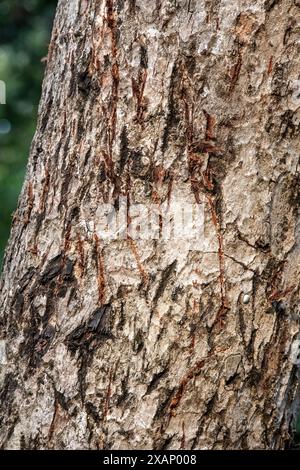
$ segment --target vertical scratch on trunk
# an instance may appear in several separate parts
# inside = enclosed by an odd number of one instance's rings
[[[56,419],[58,411],[59,404],[58,401],[57,397],[55,395],[54,404],[54,410],[51,423],[49,429],[48,437],[49,441],[51,441],[55,428]]]
[[[213,223],[215,227],[216,232],[218,241],[218,248],[219,270],[220,293],[221,299],[221,304],[216,320],[217,322],[220,321],[221,326],[224,326],[224,318],[229,305],[228,300],[226,295],[225,282],[225,262],[224,258],[223,237],[221,229],[219,220],[216,212],[215,203],[210,195],[206,195],[207,200],[209,204],[210,209]]]
[[[66,255],[70,248],[71,229],[71,224],[72,223],[68,222],[66,228],[64,238],[64,255]]]
[[[43,183],[42,193],[40,201],[39,210],[42,214],[44,212],[45,208],[45,204],[47,196],[49,190],[50,174],[48,166],[46,166],[45,170],[45,174],[44,178]]]
[[[168,186],[167,193],[167,198],[168,206],[169,208],[170,204],[172,192],[174,181],[175,176],[173,171],[170,171],[169,176]]]
[[[27,207],[26,216],[24,222],[25,226],[26,225],[29,223],[34,203],[34,197],[33,190],[33,186],[31,181],[28,182],[27,191]]]
[[[238,57],[236,62],[232,69],[230,76],[231,82],[229,88],[229,93],[231,93],[234,89],[238,81],[242,65],[242,54],[240,50],[238,52]]]
[[[206,126],[205,139],[206,141],[215,139],[214,132],[215,122],[216,122],[215,118],[211,115],[205,110],[203,110],[204,114],[206,118]]]
[[[194,351],[195,347],[195,334],[192,334],[191,341],[189,348],[189,351],[191,355]]]
[[[187,159],[190,183],[191,185],[191,189],[194,195],[196,203],[200,205],[200,182],[199,178],[201,174],[202,156],[195,153],[193,144],[194,140],[194,125],[193,121],[194,111],[194,105],[190,106],[189,101],[190,101],[187,89],[183,86],[182,93],[182,97],[184,105],[184,113],[186,128]]]
[[[145,269],[142,262],[139,254],[137,248],[135,241],[129,236],[128,235],[127,240],[129,245],[137,264],[138,268],[139,271],[143,281],[146,284],[148,282],[149,278],[148,274]]]
[[[147,79],[147,70],[143,68],[142,68],[139,73],[138,79],[136,81],[136,79],[132,77],[132,92],[134,97],[136,101],[136,120],[140,123],[142,122],[143,118],[147,105],[147,101],[145,97],[144,96],[144,91]]]
[[[188,384],[195,376],[204,366],[209,356],[197,361],[193,368],[191,368],[189,372],[184,376],[180,382],[176,393],[172,399],[169,408],[169,419],[170,419],[175,416],[175,411],[176,409],[179,405]]]
[[[272,73],[273,69],[273,56],[271,56],[269,60],[267,73],[269,77]]]
[[[191,184],[191,188],[197,204],[200,204],[200,188],[205,188],[209,190],[213,189],[213,184],[210,179],[210,171],[201,172],[202,153],[216,153],[222,150],[209,141],[215,140],[214,131],[215,119],[206,110],[204,113],[206,121],[205,141],[194,142],[194,130],[193,117],[194,109],[189,104],[190,100],[187,89],[183,86],[182,93],[182,97],[184,104],[185,114],[187,151],[189,175]],[[228,307],[228,303],[225,286],[225,268],[223,242],[223,237],[220,224],[216,210],[215,202],[210,195],[205,192],[205,196],[208,202],[210,209],[213,224],[215,227],[218,243],[219,274],[220,290],[221,304],[218,312],[216,321],[220,323],[224,327],[224,319]]]
[[[111,75],[112,79],[111,92],[111,98],[109,106],[109,122],[107,130],[108,150],[111,159],[112,159],[113,147],[116,135],[117,119],[117,111],[119,92],[119,82],[120,78],[119,73],[119,65],[117,57],[118,50],[117,43],[117,28],[116,15],[114,9],[114,0],[106,0],[106,22],[108,27],[110,31],[111,39],[111,54],[112,58]]]
[[[182,425],[182,437],[181,442],[180,449],[184,450],[186,446],[185,433],[185,423],[183,420]]]
[[[100,240],[97,234],[94,234],[95,249],[96,259],[97,279],[98,287],[98,300],[100,305],[103,305],[105,302],[106,289],[105,272],[104,258],[103,254],[103,250],[100,246]]]
[[[80,277],[82,277],[84,273],[85,255],[84,250],[83,241],[81,238],[79,232],[77,235],[77,239],[76,248],[79,255],[78,263],[79,269]]]

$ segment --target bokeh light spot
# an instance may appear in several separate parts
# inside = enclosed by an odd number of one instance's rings
[[[11,130],[11,122],[6,119],[0,119],[0,134],[8,134]]]

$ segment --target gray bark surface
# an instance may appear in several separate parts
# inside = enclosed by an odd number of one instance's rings
[[[3,448],[132,449],[262,449],[282,448],[290,441],[293,416],[297,407],[297,368],[292,357],[299,338],[299,137],[300,115],[298,94],[300,9],[298,1],[228,0],[148,0],[59,0],[50,46],[36,132],[32,145],[27,173],[6,252],[0,295],[1,314],[0,417],[0,441]],[[174,192],[201,201],[205,208],[205,245],[200,252],[154,240],[138,243],[131,239],[107,242],[99,238],[95,229],[98,207],[105,202],[115,203],[119,195],[144,204],[164,202]],[[134,264],[134,269],[127,268],[126,257]],[[184,282],[193,274],[197,280],[192,283]]]

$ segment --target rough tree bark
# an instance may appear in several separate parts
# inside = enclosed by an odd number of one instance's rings
[[[1,290],[1,444],[3,448],[93,448],[172,449],[283,448],[290,441],[292,420],[297,404],[297,367],[291,357],[299,333],[299,135],[300,117],[297,87],[299,76],[299,1],[289,0],[155,0],[59,0],[49,51],[36,133],[33,142],[26,176],[6,253]],[[98,237],[94,227],[98,206],[105,201],[115,203],[119,194],[144,204],[164,202],[173,191],[203,202],[205,209],[205,230],[209,248],[194,252],[183,244],[175,249],[155,240],[139,243],[129,239],[107,242]],[[136,266],[131,270],[122,264],[127,255]],[[184,282],[193,273],[194,283]]]

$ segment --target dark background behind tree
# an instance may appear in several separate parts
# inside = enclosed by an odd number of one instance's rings
[[[45,65],[41,60],[46,54],[57,0],[0,0],[0,79],[6,83],[6,105],[0,105],[0,266],[2,262],[3,254],[10,230],[11,216],[16,207],[18,197],[22,184],[31,141],[35,130],[38,104],[40,96],[42,79]]]

